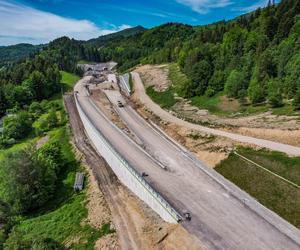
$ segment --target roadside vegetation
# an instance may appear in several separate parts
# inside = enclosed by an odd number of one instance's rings
[[[192,105],[198,108],[208,110],[212,114],[223,116],[245,116],[250,115],[257,114],[270,111],[275,115],[288,115],[295,116],[300,115],[300,111],[295,110],[293,103],[289,100],[283,100],[282,106],[277,107],[273,107],[269,103],[265,102],[260,104],[252,105],[248,99],[241,100],[227,96],[225,91],[222,91],[212,96],[205,95],[186,98],[186,100],[189,100]],[[175,63],[170,63],[172,64],[168,64],[168,78],[171,82],[171,86],[167,90],[163,91],[157,91],[152,87],[148,87],[146,91],[150,98],[164,108],[171,109],[174,104],[178,101],[176,98],[178,96],[182,96],[184,89],[185,84],[190,81],[186,75],[181,71],[179,66]]]
[[[47,100],[34,101],[29,105],[13,110],[9,116],[3,118],[3,131],[1,139],[0,160],[0,249],[63,249],[67,246],[73,249],[93,249],[96,240],[103,235],[112,233],[109,224],[103,226],[101,231],[81,222],[87,217],[86,200],[86,190],[78,193],[73,192],[73,186],[76,172],[84,171],[76,160],[69,142],[69,132],[67,126],[67,120],[63,105],[61,94],[57,93]],[[66,90],[71,88],[80,77],[62,70],[60,84]]]
[[[179,67],[176,63],[172,63],[168,65],[168,77],[171,82],[171,86],[174,90],[174,92],[181,96],[183,93],[184,89],[183,88],[189,81],[188,77],[183,73],[181,71]]]
[[[168,77],[171,81],[171,85],[167,90],[163,91],[156,91],[153,86],[147,87],[146,92],[150,97],[153,101],[157,103],[163,108],[169,109],[176,104],[177,100],[176,99],[176,95],[180,94],[183,91],[182,86],[184,86],[185,82],[189,81],[185,74],[183,74],[177,64],[173,63],[168,65]]]
[[[63,86],[63,90],[66,91],[71,90],[73,87],[75,82],[76,83],[80,78],[79,76],[65,71],[61,71],[60,74],[61,72],[61,85]]]
[[[129,86],[132,93],[134,90],[134,86],[132,76],[130,73],[129,71]]]
[[[156,91],[153,87],[154,86],[151,86],[146,89],[146,92],[154,102],[158,103],[162,108],[171,108],[176,102],[176,101],[174,97],[174,93],[172,89],[170,87],[168,90],[161,92]]]
[[[299,216],[300,206],[300,189],[274,176],[251,163],[244,160],[240,157],[232,153],[228,158],[220,163],[215,169],[218,172],[255,198],[262,204],[275,212],[298,228],[300,228],[300,220]],[[247,158],[280,176],[300,186],[300,157],[291,158],[284,154],[277,152],[272,152],[264,150],[257,151],[249,148],[239,148],[237,152]]]

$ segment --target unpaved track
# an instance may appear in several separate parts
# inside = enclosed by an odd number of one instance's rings
[[[137,72],[132,72],[133,79],[134,85],[135,93],[141,102],[156,115],[162,119],[168,122],[177,124],[177,125],[185,127],[190,129],[208,133],[214,135],[226,137],[230,139],[244,143],[246,143],[273,150],[285,153],[291,155],[296,156],[300,156],[300,148],[293,146],[262,139],[246,136],[241,135],[224,131],[210,128],[188,122],[180,119],[174,116],[168,112],[164,110],[157,104],[152,101],[150,97],[146,94],[144,86],[140,77]]]
[[[82,123],[75,105],[74,100],[72,95],[65,95],[64,100],[67,111],[69,115],[69,119],[76,146],[84,155],[88,165],[90,167],[98,182],[102,191],[105,195],[106,200],[112,212],[114,223],[118,234],[120,246],[124,249],[141,249],[141,244],[138,236],[135,230],[132,219],[130,215],[122,201],[122,197],[120,195],[120,185],[118,182],[117,178],[110,168],[106,163],[103,158],[98,155],[94,149],[89,143],[84,131]]]
[[[183,222],[183,226],[190,232],[197,236],[206,247],[213,249],[299,249],[299,231],[278,216],[266,209],[249,196],[230,183],[215,172],[211,172],[200,163],[190,158],[179,149],[160,136],[155,136],[156,132],[150,131],[151,134],[146,136],[145,140],[152,148],[154,143],[146,138],[153,136],[155,143],[160,145],[169,157],[169,160],[176,159],[177,164],[170,164],[168,171],[164,170],[134,143],[112,124],[95,106],[85,92],[83,86],[88,79],[82,79],[75,87],[79,104],[96,128],[109,140],[112,145],[136,171],[148,173],[147,181],[155,189],[179,212],[186,210],[192,213],[192,220]],[[152,130],[141,122],[141,133]],[[246,202],[239,197],[246,197]],[[135,127],[137,122],[133,121]],[[254,211],[250,206],[255,207]]]

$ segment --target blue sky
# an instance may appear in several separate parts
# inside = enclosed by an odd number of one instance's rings
[[[207,24],[224,19],[227,20],[266,5],[269,0],[149,0],[145,1],[131,0],[21,0],[0,0],[0,45],[8,45],[23,42],[36,44],[45,43],[58,37],[65,35],[84,40],[88,39],[138,25],[141,25],[148,28],[168,22],[178,22],[196,25]]]

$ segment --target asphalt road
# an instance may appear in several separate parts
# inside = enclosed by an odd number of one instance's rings
[[[300,235],[298,230],[267,209],[263,209],[255,200],[241,192],[241,196],[245,197],[246,204],[234,195],[238,189],[221,178],[217,181],[211,175],[207,174],[206,169],[200,162],[196,162],[151,127],[130,107],[118,108],[115,102],[121,98],[118,92],[107,92],[107,94],[122,118],[128,126],[140,139],[144,143],[144,147],[149,154],[144,153],[141,148],[112,124],[93,104],[84,90],[83,85],[85,78],[74,87],[78,92],[78,100],[82,108],[94,125],[110,142],[115,149],[140,173],[145,172],[149,175],[146,179],[152,186],[156,190],[180,213],[187,211],[191,213],[192,221],[183,221],[183,226],[191,233],[197,236],[207,248],[214,249],[300,249],[299,243]],[[155,158],[168,167],[166,171],[151,158]],[[258,207],[257,211],[248,208],[248,203]],[[269,218],[272,223],[266,221],[264,217]],[[256,212],[260,211],[262,215]]]

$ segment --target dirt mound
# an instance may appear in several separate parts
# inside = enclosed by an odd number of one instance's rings
[[[144,82],[146,87],[153,86],[156,91],[158,92],[162,92],[166,90],[171,84],[171,83],[168,78],[168,71],[169,73],[168,65],[144,65],[142,66],[137,68],[136,70],[141,76]]]

